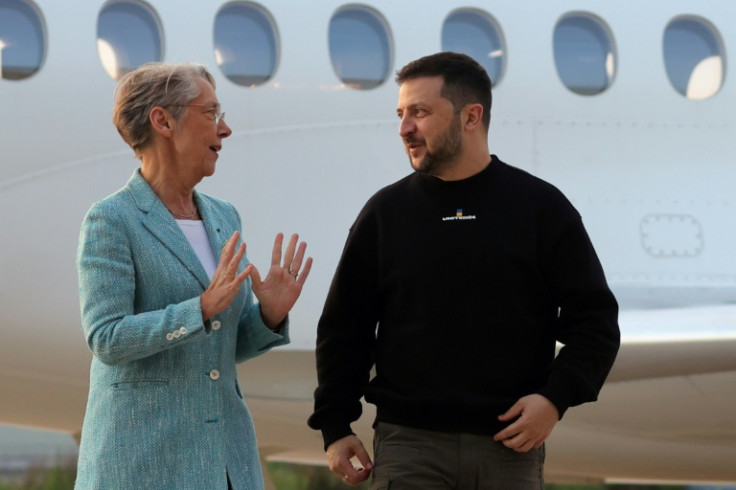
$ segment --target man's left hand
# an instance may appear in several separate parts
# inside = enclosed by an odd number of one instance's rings
[[[507,427],[494,436],[494,440],[517,452],[526,452],[540,447],[551,433],[559,419],[558,409],[543,395],[533,394],[521,398],[505,413],[498,417],[500,421],[505,422],[517,419]]]

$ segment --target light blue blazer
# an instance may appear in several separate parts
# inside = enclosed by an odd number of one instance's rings
[[[203,323],[199,297],[209,284],[207,274],[179,226],[137,170],[123,189],[91,207],[82,225],[77,259],[83,331],[93,356],[90,373],[90,389],[82,433],[76,489],[226,490],[226,470],[235,489],[262,489],[263,479],[252,420],[237,381],[235,364],[289,342],[287,321],[276,334],[264,325],[248,279],[229,308]],[[237,212],[230,204],[197,192],[193,195],[217,260],[223,244],[241,225]]]

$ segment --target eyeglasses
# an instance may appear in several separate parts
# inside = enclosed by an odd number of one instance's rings
[[[191,103],[189,104],[170,104],[170,106],[175,107],[187,107],[192,106],[209,108],[208,113],[212,114],[214,121],[216,126],[220,124],[218,123],[225,118],[225,112],[221,111],[219,106],[214,107],[210,105],[204,104],[199,104]]]

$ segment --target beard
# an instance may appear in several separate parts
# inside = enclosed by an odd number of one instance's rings
[[[446,130],[441,134],[437,136],[436,141],[433,145],[436,149],[430,151],[425,140],[413,137],[404,138],[406,143],[420,143],[424,145],[426,150],[424,156],[420,159],[414,161],[409,153],[410,164],[414,170],[436,176],[446,169],[452,166],[462,149],[462,140],[459,115],[456,115]]]

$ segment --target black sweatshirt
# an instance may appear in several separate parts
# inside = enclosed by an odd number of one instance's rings
[[[460,181],[444,181],[418,171],[377,192],[364,207],[350,231],[318,327],[316,355],[319,385],[315,393],[315,411],[308,421],[311,428],[322,430],[325,446],[351,433],[350,424],[361,415],[360,397],[377,406],[376,420],[424,429],[494,435],[506,425],[496,418],[523,396],[537,392],[550,400],[562,416],[568,407],[595,400],[615,358],[619,345],[618,308],[577,210],[555,187],[492,156],[490,164],[480,173]],[[556,340],[565,346],[555,359]],[[369,380],[372,366],[376,375]]]

